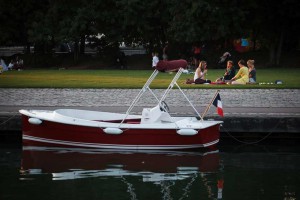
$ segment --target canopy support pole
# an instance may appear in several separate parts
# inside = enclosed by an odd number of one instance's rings
[[[189,103],[190,105],[199,117],[200,117],[201,121],[203,121],[203,118],[197,110],[192,103],[188,98],[185,93],[184,93],[180,87],[177,83],[178,82],[175,83],[178,88]]]
[[[183,72],[184,69],[182,68],[180,68],[177,73],[174,77],[173,79],[166,90],[163,96],[159,102],[160,104],[163,100],[164,101],[168,94],[174,86],[175,84],[177,87],[183,95],[185,98],[189,103],[193,109],[200,118],[202,120],[203,120],[202,116],[200,114],[194,106],[186,95],[177,83],[177,81],[180,77]]]
[[[152,91],[149,86],[155,78],[159,72],[158,70],[154,70],[154,71],[150,76],[146,82],[143,87],[135,98],[126,112],[126,114],[122,121],[121,122],[119,126],[120,127],[122,123],[123,123],[130,113],[133,108],[139,100],[144,93],[145,93],[147,89],[148,90],[152,93],[157,100],[158,100],[158,99],[154,93]]]

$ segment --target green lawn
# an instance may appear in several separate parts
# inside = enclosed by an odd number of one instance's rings
[[[141,88],[152,72],[151,70],[26,70],[22,71],[11,71],[5,72],[0,75],[0,88]],[[264,83],[266,84],[246,85],[235,86],[233,85],[190,85],[184,84],[186,78],[193,78],[193,74],[183,74],[178,81],[180,87],[185,88],[296,88],[300,89],[300,69],[257,69],[257,78],[259,83]],[[160,73],[150,86],[152,88],[166,88],[176,73]],[[207,78],[213,81],[223,74],[224,70],[220,69],[210,69]],[[268,83],[274,83],[277,80],[283,80],[283,85],[267,84]]]

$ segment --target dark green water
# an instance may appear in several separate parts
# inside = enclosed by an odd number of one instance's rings
[[[229,146],[219,145],[219,149],[207,151],[156,152],[150,151],[145,152],[127,151],[95,151],[84,149],[50,149],[30,147],[22,149],[14,147],[0,147],[0,200],[25,199],[36,199],[43,200],[52,199],[56,200],[63,199],[116,200],[125,199],[147,199],[151,200],[162,199],[174,200],[179,199],[225,199],[229,200],[236,199],[242,200],[267,199],[275,200],[300,199],[300,148],[295,146],[281,145],[275,146],[247,145],[241,146],[235,145]]]

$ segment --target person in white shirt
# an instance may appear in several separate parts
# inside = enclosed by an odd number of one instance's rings
[[[12,59],[8,66],[8,70],[13,70],[14,66],[14,63]]]
[[[205,78],[206,73],[207,75],[207,65],[206,61],[201,61],[199,64],[199,65],[195,72],[194,77],[194,81],[198,80],[196,79],[200,79],[204,80]]]
[[[207,74],[207,62],[205,61],[200,61],[200,62],[197,69],[196,70],[194,75],[194,79],[192,80],[193,79],[188,79],[186,80],[186,84],[210,84],[211,82],[212,81],[205,78],[205,77]]]
[[[152,55],[152,66],[154,69],[159,61],[159,57],[158,59],[157,53],[153,52]]]

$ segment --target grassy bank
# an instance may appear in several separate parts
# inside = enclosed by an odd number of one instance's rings
[[[0,75],[0,88],[141,88],[152,72],[151,70],[25,70],[23,71],[8,71]],[[194,74],[183,74],[178,82],[181,88],[263,88],[296,88],[300,89],[300,69],[285,69],[282,68],[278,69],[258,69],[257,74],[258,82],[263,84],[237,86],[231,85],[190,85],[184,84],[186,78],[192,78]],[[159,73],[158,77],[151,83],[151,88],[166,88],[176,73],[168,74],[170,73]],[[207,78],[213,81],[218,77],[222,75],[224,71],[223,69],[210,69]],[[275,82],[275,80],[283,80],[283,85],[269,84]]]

